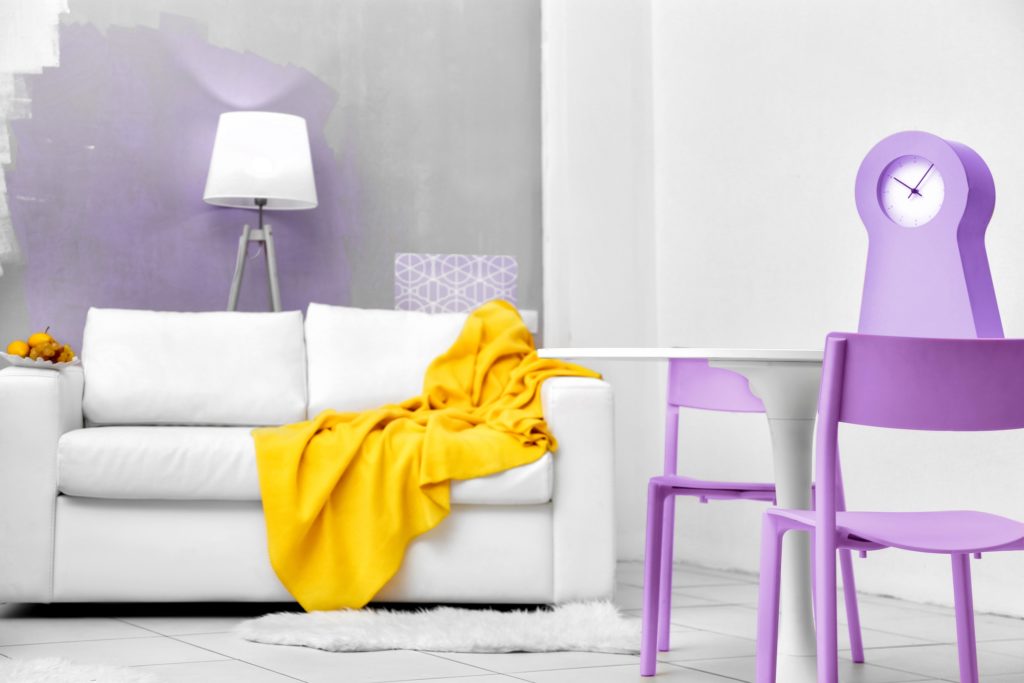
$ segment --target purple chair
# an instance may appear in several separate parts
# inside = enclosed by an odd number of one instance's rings
[[[841,509],[843,491],[839,474],[838,427],[840,422],[874,427],[931,431],[989,431],[1024,428],[1024,340],[987,339],[983,340],[913,338],[833,333],[827,338],[819,402],[816,458],[818,482],[836,482],[816,487],[816,511],[773,509],[766,512],[763,526],[757,645],[757,683],[772,683],[776,679],[781,541],[786,531],[797,530],[815,534],[815,582],[820,589],[816,602],[818,683],[838,682],[835,551],[864,551],[891,548],[951,555],[961,683],[975,683],[979,681],[970,574],[970,555],[993,551],[1024,550],[1024,523],[978,511],[895,512],[846,512]]]
[[[677,454],[679,411],[680,407],[731,412],[763,413],[765,409],[760,399],[751,393],[747,379],[732,371],[710,367],[707,360],[670,359],[669,364],[663,475],[654,477],[649,481],[640,672],[642,676],[653,676],[656,670],[656,650],[667,651],[670,647],[670,629],[675,503],[676,496],[696,496],[702,503],[711,500],[756,500],[775,503],[775,483],[718,481],[701,480],[679,475]],[[847,550],[841,553],[844,591],[854,661],[864,661],[851,557]]]

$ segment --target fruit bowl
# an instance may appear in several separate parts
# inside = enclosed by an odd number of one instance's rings
[[[0,357],[13,366],[35,368],[57,370],[66,367],[74,366],[80,364],[80,360],[77,356],[72,360],[68,362],[56,363],[55,362],[41,359],[34,359],[14,355],[3,352],[0,352]]]

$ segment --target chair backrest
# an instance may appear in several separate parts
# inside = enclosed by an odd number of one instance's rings
[[[735,412],[764,412],[764,406],[761,400],[751,393],[747,379],[741,375],[729,370],[711,367],[707,359],[670,359],[668,373],[668,406],[685,407],[707,410]]]
[[[870,426],[929,431],[992,431],[1024,427],[1024,339],[944,339],[832,334],[827,339],[824,373],[837,373],[842,389],[839,399],[838,421]],[[829,353],[830,345],[834,356],[838,343],[846,347],[841,368]],[[828,401],[823,382],[821,402]]]
[[[762,401],[751,392],[748,380],[740,374],[729,370],[711,367],[707,359],[669,359],[664,464],[664,474],[676,474],[678,465],[678,435],[679,407],[685,407],[706,410],[732,412],[763,413],[765,409]]]
[[[842,486],[823,486],[820,482],[836,482],[838,463],[838,426],[840,422],[875,427],[929,431],[990,431],[1024,428],[1024,339],[938,339],[834,333],[827,337],[819,402],[816,450],[817,493],[816,504],[825,527],[834,526],[834,511],[842,508]]]

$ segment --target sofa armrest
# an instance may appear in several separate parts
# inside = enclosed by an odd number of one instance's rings
[[[554,601],[560,603],[577,600],[610,599],[613,593],[616,560],[614,544],[613,449],[613,394],[610,384],[597,379],[564,377],[548,379],[542,387],[542,403],[544,415],[558,443],[558,449],[554,455],[553,523]]]
[[[0,601],[47,602],[52,599],[53,546],[55,500],[57,492],[57,444],[61,434],[83,426],[82,405],[84,378],[81,367],[73,366],[59,371],[14,367],[0,369]]]

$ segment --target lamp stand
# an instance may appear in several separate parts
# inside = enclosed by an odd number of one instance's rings
[[[263,223],[263,209],[267,202],[266,198],[257,198],[255,202],[259,211],[259,229],[253,229],[247,224],[243,226],[243,230],[239,240],[238,250],[233,278],[229,294],[228,311],[236,311],[239,293],[244,272],[249,242],[263,243],[268,278],[271,308],[278,313],[281,309],[279,286],[276,265],[276,256],[271,226]]]

